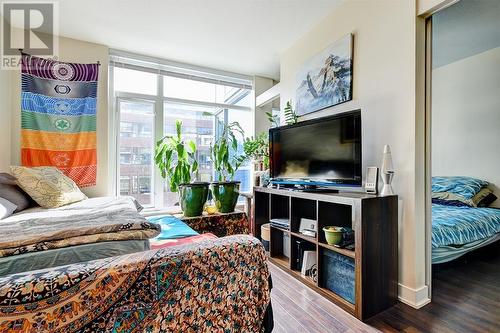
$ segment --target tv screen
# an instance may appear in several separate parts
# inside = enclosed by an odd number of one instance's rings
[[[304,182],[317,185],[344,185],[361,186],[361,115],[360,110],[302,122],[297,124],[270,129],[270,168],[272,181],[276,183],[300,183]]]

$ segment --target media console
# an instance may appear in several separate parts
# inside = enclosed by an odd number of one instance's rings
[[[361,193],[348,192],[332,193],[316,193],[260,187],[255,187],[252,226],[256,237],[260,238],[261,226],[273,219],[287,219],[291,222],[288,230],[275,225],[270,227],[270,261],[359,319],[364,320],[397,303],[398,281],[398,241],[397,196],[387,196],[383,197]],[[322,229],[326,226],[335,226],[348,227],[354,230],[355,249],[351,250],[328,245]],[[316,278],[302,275],[296,263],[303,259],[298,257],[304,248],[316,251]],[[317,229],[316,238],[299,233],[300,218],[305,218],[317,221]]]

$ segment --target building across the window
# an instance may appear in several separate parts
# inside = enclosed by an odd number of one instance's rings
[[[137,60],[112,54],[112,72],[117,120],[117,170],[116,174],[117,194],[134,196],[143,206],[168,207],[178,204],[178,194],[170,191],[165,180],[161,179],[154,163],[154,145],[162,136],[175,135],[176,121],[182,121],[182,134],[184,139],[195,141],[197,148],[197,159],[199,163],[198,181],[210,181],[215,179],[215,173],[210,156],[210,147],[220,132],[220,124],[238,121],[244,130],[246,136],[252,136],[254,128],[251,98],[251,79],[240,76],[219,75],[214,79],[215,74],[210,70],[198,69],[194,75],[186,75],[186,68],[178,67],[177,72],[172,70],[172,66],[167,66],[158,61],[142,62],[138,67]],[[249,165],[243,165],[234,177],[241,182],[241,191],[249,191],[251,184],[251,169]],[[239,151],[242,151],[241,141]]]

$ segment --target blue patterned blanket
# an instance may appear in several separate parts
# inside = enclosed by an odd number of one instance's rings
[[[448,206],[436,204],[432,204],[432,248],[449,245],[461,245],[485,238],[491,237],[495,234],[500,232],[500,209],[490,208],[480,208],[464,206],[460,207]]]
[[[157,224],[161,226],[161,233],[152,240],[153,241],[169,239],[175,239],[188,237],[200,234],[191,228],[184,222],[177,218],[171,215],[163,215],[159,216],[148,217],[147,220],[152,223]]]

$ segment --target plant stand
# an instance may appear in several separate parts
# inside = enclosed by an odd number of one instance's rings
[[[250,230],[250,225],[246,212],[236,211],[235,212],[223,214],[224,213],[218,213],[211,215],[205,213],[201,216],[195,217],[185,217],[180,214],[175,214],[175,216],[180,219],[193,229],[201,234],[206,233],[211,233],[219,237],[240,234],[249,234]]]

